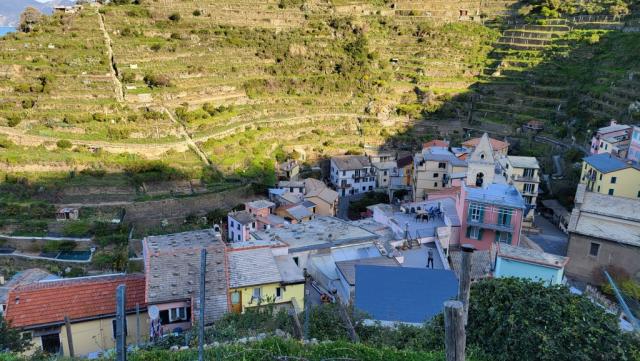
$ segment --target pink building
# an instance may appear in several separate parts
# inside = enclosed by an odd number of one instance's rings
[[[612,153],[622,157],[626,157],[626,148],[628,147],[631,136],[632,127],[627,125],[619,124],[614,120],[612,120],[609,126],[598,129],[592,138],[590,150],[591,154]]]
[[[627,158],[634,161],[640,162],[640,126],[633,126],[633,129],[630,142]]]
[[[494,183],[484,188],[479,187],[463,186],[461,190],[462,206],[461,228],[460,243],[473,245],[479,250],[489,250],[494,242],[502,242],[517,246],[520,241],[522,217],[526,209],[524,200],[516,188],[511,185]]]

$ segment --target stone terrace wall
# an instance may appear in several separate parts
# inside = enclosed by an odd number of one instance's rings
[[[189,214],[203,215],[217,208],[225,209],[229,209],[240,203],[243,203],[254,198],[253,193],[248,185],[247,186],[225,191],[181,198],[171,198],[154,201],[140,202],[125,205],[126,214],[124,220],[125,223],[130,223],[139,228],[145,228],[157,226],[165,219],[171,223],[179,223]]]

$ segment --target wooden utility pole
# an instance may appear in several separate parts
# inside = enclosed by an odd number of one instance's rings
[[[445,345],[446,361],[465,361],[465,356],[466,338],[463,312],[464,307],[461,301],[445,301],[444,306],[445,334]]]
[[[70,321],[68,316],[65,315],[64,319],[66,332],[67,340],[68,341],[69,353],[70,357],[73,358],[75,357],[73,341],[72,337],[72,333]]]
[[[462,302],[464,307],[463,311],[463,315],[464,325],[466,326],[468,318],[469,300],[471,279],[471,275],[472,255],[475,250],[475,246],[468,244],[464,244],[462,247],[462,258],[458,296],[458,301]]]
[[[140,347],[140,308],[138,303],[136,303],[136,346]]]
[[[199,338],[198,361],[204,361],[204,334],[205,312],[205,307],[206,297],[205,293],[206,273],[206,259],[207,251],[203,248],[200,253],[201,257],[200,274],[200,292],[199,327]]]
[[[116,361],[126,361],[127,357],[126,352],[126,328],[125,324],[126,316],[125,312],[126,288],[126,284],[122,284],[117,287],[116,294]]]
[[[310,304],[309,300],[310,296],[310,276],[306,268],[304,267],[303,272],[305,280],[305,297],[304,302],[305,306],[304,311],[305,315],[304,326],[303,339],[308,340],[309,338],[309,315],[311,311],[310,308]]]

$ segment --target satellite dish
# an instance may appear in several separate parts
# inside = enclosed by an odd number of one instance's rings
[[[159,314],[160,310],[159,309],[156,305],[153,305],[148,308],[148,313],[149,317],[153,320],[155,320],[159,318]]]

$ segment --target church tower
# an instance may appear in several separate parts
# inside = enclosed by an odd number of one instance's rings
[[[468,164],[466,180],[466,186],[486,187],[493,183],[495,175],[495,160],[493,154],[493,150],[487,133],[484,133],[474,150],[468,159]]]

